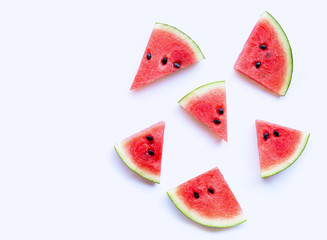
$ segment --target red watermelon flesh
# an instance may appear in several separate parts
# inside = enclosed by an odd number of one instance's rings
[[[256,24],[244,46],[233,68],[259,83],[271,91],[280,95],[285,95],[288,89],[292,77],[293,65],[292,53],[290,45],[286,35],[281,27],[278,23],[269,13],[265,12]]]
[[[143,177],[155,182],[158,183],[160,182],[161,165],[163,144],[164,131],[165,127],[165,123],[161,121],[140,132],[135,134],[116,144],[115,148],[117,152],[120,157],[129,168]]]
[[[163,23],[156,23],[142,58],[142,60],[130,90],[138,88],[164,76],[204,59],[204,57],[201,51],[194,41],[184,33],[176,28]]]
[[[282,171],[294,163],[301,154],[305,147],[309,138],[310,134],[297,130],[276,124],[271,123],[264,121],[258,120],[256,121],[257,141],[258,145],[260,162],[261,174],[262,177],[267,177],[275,174]]]
[[[228,227],[236,225],[246,221],[246,219],[239,204],[224,178],[217,167],[216,167],[182,184],[167,192],[169,196],[179,210],[191,219],[201,224],[213,227]]]
[[[179,102],[181,106],[185,109],[192,115],[206,125],[219,136],[227,142],[227,111],[226,94],[225,81],[218,81],[220,82],[215,82],[204,85],[192,91],[182,98]]]

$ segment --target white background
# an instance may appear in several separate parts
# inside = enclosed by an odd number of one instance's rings
[[[326,239],[326,142],[326,92],[327,20],[325,1],[287,1],[283,0],[233,1],[147,1],[143,0],[131,1],[90,0],[22,1],[13,0],[0,2],[0,240],[40,239],[224,239]],[[259,16],[266,10],[276,18],[285,30],[293,49],[294,69],[291,85],[285,97],[277,97],[233,70],[234,63]],[[228,229],[214,229],[202,226],[190,220],[177,210],[166,194],[167,190],[216,166],[219,167],[247,216],[248,222]],[[136,91],[129,91],[155,21],[173,25],[188,34],[200,47],[206,57],[203,61]],[[266,120],[312,133],[307,146],[297,162],[280,174],[261,180],[254,119]],[[130,171],[119,158],[113,147],[116,142],[161,120],[166,122],[161,184],[152,184]],[[178,104],[179,99],[198,86],[217,80],[226,80],[228,109],[228,143],[220,140],[209,130],[186,113]]]

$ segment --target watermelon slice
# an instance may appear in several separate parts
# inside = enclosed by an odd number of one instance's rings
[[[292,51],[287,37],[280,25],[268,12],[265,12],[256,24],[244,46],[234,66],[234,69],[249,77],[273,92],[280,95],[285,95],[289,87],[291,81],[293,68],[293,62]]]
[[[168,195],[178,209],[189,218],[203,225],[214,227],[230,227],[246,221],[246,219],[239,204],[236,199],[218,168],[217,167],[200,175],[182,184],[167,192]]]
[[[306,146],[307,142],[309,138],[310,134],[297,130],[275,124],[264,121],[258,120],[256,122],[257,140],[259,153],[261,173],[261,177],[267,177],[278,173],[282,171],[287,168],[295,162],[301,154]]]
[[[199,87],[192,91],[182,98],[179,102],[180,105],[196,118],[206,125],[219,136],[227,142],[227,111],[226,96],[225,81],[220,81],[216,82],[213,82]]]
[[[164,135],[165,123],[161,121],[140,132],[133,135],[118,143],[114,146],[118,154],[124,163],[132,170],[147,179],[160,184],[161,163],[162,157],[163,139]]]
[[[176,28],[166,24],[160,23],[156,23],[152,32],[137,73],[131,88],[131,90],[138,88],[164,76],[204,59],[204,56],[197,44],[188,36],[184,33]]]

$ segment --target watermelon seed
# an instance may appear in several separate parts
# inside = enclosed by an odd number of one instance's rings
[[[222,108],[220,106],[218,110],[218,111],[221,116],[224,112]]]
[[[196,192],[194,192],[194,196],[197,200],[199,198],[199,194]]]
[[[263,44],[259,46],[261,50],[262,48],[264,51],[267,47],[267,46]]]
[[[269,136],[269,134],[270,133],[266,132],[264,134],[264,140],[267,140]]]
[[[173,64],[175,68],[180,68],[180,64],[176,62]]]
[[[213,194],[214,192],[215,191],[211,188],[208,188],[209,193]]]
[[[148,153],[149,155],[154,156],[154,151],[153,150],[149,150]]]
[[[164,65],[167,64],[167,57],[164,57],[162,60],[162,64]]]
[[[274,132],[274,135],[277,137],[279,137],[279,133],[276,129]]]
[[[148,52],[147,55],[147,60],[150,60],[151,58],[152,57],[150,52]]]
[[[259,68],[261,66],[261,62],[257,61],[259,62],[256,62],[256,68]]]
[[[222,122],[218,119],[214,119],[213,122],[218,125]]]
[[[153,141],[153,137],[151,136],[146,136],[146,139],[150,141]]]

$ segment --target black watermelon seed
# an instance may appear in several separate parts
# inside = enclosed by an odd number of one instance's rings
[[[149,150],[148,153],[149,155],[154,156],[154,151],[153,150]]]
[[[196,192],[194,192],[194,196],[197,200],[199,198],[199,194]]]
[[[175,68],[180,68],[180,64],[176,62],[173,64]]]
[[[150,52],[148,52],[147,55],[147,60],[150,60],[151,58],[152,57]]]
[[[213,122],[218,125],[222,122],[218,119],[214,119]]]
[[[146,139],[150,141],[153,141],[153,137],[151,136],[146,136]]]
[[[162,60],[162,64],[164,65],[167,64],[167,57],[164,57]]]
[[[261,66],[261,62],[257,61],[259,62],[256,62],[256,68],[259,68]]]
[[[220,107],[219,106],[218,112],[221,116],[224,112],[224,110]]]
[[[279,137],[279,133],[276,129],[274,132],[274,135],[277,137]]]
[[[213,194],[214,192],[215,191],[211,188],[208,188],[209,193]]]
[[[262,48],[264,51],[267,47],[267,46],[263,44],[259,46],[261,50]]]
[[[269,136],[269,134],[270,133],[266,132],[264,134],[264,140],[267,140]]]

